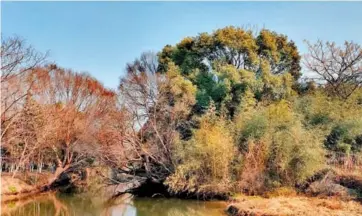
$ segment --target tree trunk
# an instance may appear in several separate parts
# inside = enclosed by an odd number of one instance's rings
[[[40,164],[38,168],[38,172],[41,173],[42,171],[43,163],[41,161]]]
[[[69,168],[69,166],[64,167],[60,167],[58,166],[55,171],[54,175],[48,180],[48,186],[50,186],[59,178],[61,174]]]

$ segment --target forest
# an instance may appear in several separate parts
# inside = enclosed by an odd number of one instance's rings
[[[109,89],[90,75],[62,67],[48,60],[48,54],[39,52],[19,36],[3,38],[1,48],[1,146],[2,176],[21,179],[33,186],[23,192],[56,190],[61,187],[72,185],[87,191],[98,189],[103,185],[115,185],[117,194],[128,192],[146,195],[163,192],[164,196],[202,199],[231,197],[235,194],[261,195],[293,191],[317,195],[321,193],[332,195],[340,192],[342,186],[325,188],[312,183],[326,172],[358,171],[362,169],[362,46],[350,40],[341,45],[328,41],[305,41],[306,53],[301,54],[296,44],[285,35],[267,29],[257,30],[229,26],[214,31],[184,38],[178,44],[166,45],[158,52],[145,52],[125,66],[125,73],[121,74],[118,89]],[[7,194],[15,194],[21,192],[19,188],[9,186]],[[362,195],[362,179],[359,191]]]

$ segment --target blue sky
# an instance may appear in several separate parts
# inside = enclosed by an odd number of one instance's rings
[[[304,39],[314,41],[318,39],[329,40],[341,43],[345,40],[351,40],[362,44],[362,2],[1,2],[2,11],[1,18],[2,35],[6,37],[16,34],[24,38],[39,51],[50,51],[50,60],[54,61],[63,67],[72,68],[78,71],[87,71],[98,79],[108,87],[116,88],[120,77],[124,72],[125,64],[135,59],[142,51],[159,51],[166,44],[174,44],[187,36],[194,36],[201,32],[209,32],[228,25],[240,26],[244,25],[263,27],[285,34],[297,43],[301,53],[305,52]]]

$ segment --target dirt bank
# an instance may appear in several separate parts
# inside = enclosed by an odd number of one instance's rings
[[[36,194],[39,194],[40,192],[36,187],[28,184],[22,180],[21,180],[17,178],[13,178],[9,175],[2,175],[1,178],[1,202],[5,202],[13,200],[23,199],[27,197],[32,196]]]
[[[227,213],[231,216],[280,216],[287,216],[291,215],[296,216],[344,216],[349,215],[358,216],[362,215],[362,205],[355,201],[343,201],[333,198],[327,199],[308,197],[297,196],[293,197],[282,197],[266,198],[255,196],[247,196],[239,195],[227,208]]]
[[[1,178],[1,194],[18,193],[24,191],[28,191],[34,188],[32,186],[21,180],[17,178],[13,178],[10,176],[6,175],[2,175]]]
[[[26,174],[20,173],[13,177],[11,173],[1,173],[1,202],[6,202],[14,200],[18,200],[23,199],[49,191],[51,188],[46,184],[49,174],[40,174],[28,173]]]

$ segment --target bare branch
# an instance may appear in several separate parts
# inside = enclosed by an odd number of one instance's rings
[[[360,45],[353,42],[346,41],[343,47],[338,47],[334,42],[325,42],[318,40],[314,45],[309,42],[306,42],[308,47],[309,53],[305,55],[304,64],[309,71],[318,75],[317,79],[322,79],[325,83],[329,93],[344,99],[347,99],[355,90],[361,86],[362,82],[362,49]]]

